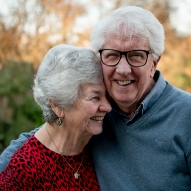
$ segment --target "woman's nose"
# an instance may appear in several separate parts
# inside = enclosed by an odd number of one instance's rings
[[[111,106],[108,101],[107,98],[105,98],[100,106],[100,110],[106,112],[110,112],[112,108],[111,107]]]

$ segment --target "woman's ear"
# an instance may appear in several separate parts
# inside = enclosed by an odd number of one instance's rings
[[[64,113],[63,109],[60,108],[55,105],[52,101],[53,100],[49,100],[50,105],[53,111],[59,118],[63,118],[64,117]]]

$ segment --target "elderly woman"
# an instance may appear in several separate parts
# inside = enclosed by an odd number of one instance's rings
[[[101,66],[99,60],[96,56],[93,51],[86,49],[62,44],[52,47],[45,56],[37,72],[34,82],[34,97],[36,101],[42,109],[44,118],[46,122],[40,130],[33,135],[23,144],[21,148],[14,153],[7,168],[0,174],[0,190],[60,190],[100,190],[94,169],[90,158],[85,148],[92,135],[96,135],[102,132],[102,124],[105,114],[112,109],[106,98],[106,91],[104,86]]]

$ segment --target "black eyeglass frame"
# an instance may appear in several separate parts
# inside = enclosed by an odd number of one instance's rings
[[[126,60],[130,66],[135,67],[141,67],[145,65],[146,65],[148,59],[148,55],[151,53],[153,53],[153,51],[151,50],[137,50],[125,51],[123,52],[118,50],[112,49],[101,49],[97,51],[100,53],[101,60],[104,65],[111,67],[116,66],[120,61],[123,55],[125,56]],[[127,53],[132,52],[133,51],[141,51],[145,52],[147,56],[146,60],[144,64],[139,66],[135,66],[129,63],[128,59],[127,58]],[[103,62],[102,57],[102,52],[105,50],[111,50],[116,51],[120,53],[120,58],[118,62],[116,64],[112,65],[108,65]]]

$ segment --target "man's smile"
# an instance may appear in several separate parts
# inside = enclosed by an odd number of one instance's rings
[[[125,86],[133,82],[132,80],[123,80],[125,81],[119,80],[115,80],[116,83],[122,86]]]

